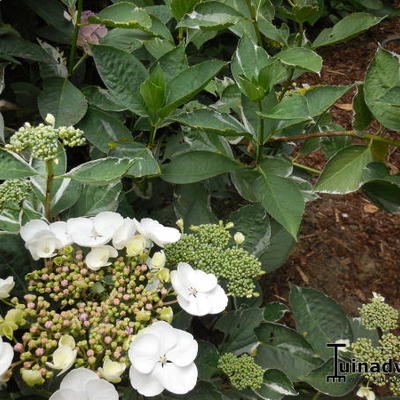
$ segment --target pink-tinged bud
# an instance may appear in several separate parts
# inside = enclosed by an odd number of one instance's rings
[[[84,321],[83,325],[87,328],[90,327],[90,321]]]
[[[149,303],[145,305],[145,309],[150,311],[151,310],[153,309],[153,305]]]
[[[123,297],[124,302],[125,301],[129,301],[130,299],[130,295],[128,294],[124,294]]]
[[[46,375],[47,371],[48,372],[45,368],[42,368],[38,371],[40,372],[42,376]]]
[[[141,271],[145,272],[146,270],[147,272],[148,268],[146,265],[142,265],[141,267]]]
[[[119,305],[120,304],[120,300],[118,298],[114,298],[113,300],[113,304],[115,305]]]
[[[101,307],[97,307],[96,310],[99,314],[100,313],[103,311],[103,308]]]
[[[125,330],[127,334],[131,335],[133,332],[133,328],[129,327],[128,326]]]
[[[83,258],[83,254],[81,253],[76,253],[75,258],[76,260],[81,261]],[[81,21],[82,23],[82,20]]]
[[[35,304],[33,303],[28,303],[27,306],[27,308],[31,309],[35,309]]]
[[[126,266],[125,266],[123,270],[125,273],[129,273],[130,272],[130,268]]]
[[[93,350],[91,349],[89,349],[86,353],[88,357],[93,357],[95,354]]]
[[[124,289],[123,287],[119,287],[118,290],[119,293],[121,293],[125,290]]]
[[[24,351],[24,347],[23,344],[19,343],[18,343],[14,345],[14,349],[16,353],[17,352],[22,353]]]
[[[135,290],[136,293],[140,293],[142,289],[140,287],[136,287]]]
[[[114,357],[118,359],[119,358],[121,357],[121,353],[117,351],[116,350],[113,354]]]
[[[61,290],[59,286],[57,286],[53,288],[53,291],[56,293],[60,292],[60,290]]]
[[[56,270],[57,273],[61,273],[62,272],[62,268],[61,267],[57,267]]]
[[[61,282],[61,286],[66,287],[69,285],[69,284],[68,280],[62,280]]]
[[[66,320],[63,321],[63,326],[65,327],[70,326],[71,322],[72,321]]]
[[[85,268],[82,268],[80,271],[81,275],[86,275],[88,272],[89,271]]]
[[[112,343],[112,338],[110,336],[106,336],[104,339],[104,341],[107,345],[108,344]]]
[[[38,327],[37,326],[33,326],[30,328],[30,332],[32,333],[36,333],[38,331]]]
[[[52,267],[53,265],[53,261],[51,260],[47,260],[49,261],[46,261],[45,265],[48,267]]]
[[[23,363],[23,367],[26,369],[30,369],[32,365],[32,362],[27,362],[29,361]]]
[[[68,289],[64,289],[63,292],[64,295],[68,295],[69,294],[69,290]]]
[[[53,325],[53,322],[51,321],[46,321],[44,325],[46,329],[50,329]]]
[[[66,272],[65,273],[69,272],[69,267],[68,266],[64,266],[63,268],[62,266],[62,272]]]
[[[39,348],[35,350],[35,354],[37,357],[41,357],[44,353],[44,349],[43,348]]]
[[[86,321],[88,317],[88,314],[87,313],[83,313],[79,315],[79,320],[82,321]]]
[[[162,288],[160,292],[162,293],[160,294],[164,296],[168,294],[168,290],[166,288]]]
[[[47,274],[43,274],[41,277],[41,279],[46,281],[47,279],[48,281],[49,275]]]
[[[45,290],[46,293],[51,293],[51,288],[47,287]]]

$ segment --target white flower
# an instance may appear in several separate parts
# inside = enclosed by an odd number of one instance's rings
[[[241,245],[245,240],[245,236],[240,232],[236,232],[233,237],[236,244]]]
[[[164,267],[166,263],[166,256],[163,250],[158,252],[155,252],[152,257],[150,263],[149,263],[151,268],[157,270],[164,268]]]
[[[67,228],[67,223],[63,221],[59,221],[57,222],[52,223],[49,225],[49,229],[56,237],[56,238],[60,240],[62,244],[62,247],[72,244],[72,240],[68,233]]]
[[[114,386],[110,383],[98,377],[96,373],[88,369],[83,368],[79,368],[71,371],[65,376],[60,385],[60,389],[55,392],[50,398],[50,400],[118,400],[119,396]]]
[[[374,292],[372,292],[373,296],[373,298],[375,298],[381,301],[382,302],[386,301],[385,300],[385,297],[384,297],[378,293]]]
[[[112,241],[113,247],[119,250],[123,249],[134,235],[136,232],[136,224],[133,220],[129,218],[125,218],[123,221],[122,225],[116,230],[113,236]]]
[[[12,289],[13,289],[15,285],[14,278],[11,276],[10,276],[5,279],[0,279],[0,299],[4,299],[10,296],[10,293]]]
[[[129,357],[132,364],[129,375],[132,386],[141,394],[149,397],[158,395],[165,389],[176,394],[186,394],[195,387],[198,374],[197,368],[194,363],[198,350],[198,345],[191,334],[175,328],[163,321],[158,321],[142,331],[134,340],[131,344],[129,351]]]
[[[11,344],[6,342],[3,342],[2,338],[0,336],[0,376],[3,376],[7,371],[11,365],[14,355],[14,353],[13,348]]]
[[[77,354],[77,349],[75,349],[75,341],[73,337],[69,335],[65,335],[60,338],[57,350],[55,350],[52,356],[53,360],[53,363],[47,362],[46,364],[50,367],[54,369],[61,370],[58,374],[58,376],[63,374],[70,368],[71,368],[75,361]]]
[[[177,294],[177,299],[180,306],[188,313],[192,315],[201,316],[208,314],[216,314],[222,312],[226,307],[228,303],[228,298],[222,287],[218,285],[216,276],[212,274],[208,274],[200,270],[194,270],[189,264],[180,262],[177,267],[177,270],[171,272],[171,282],[173,287]]]
[[[166,227],[161,224],[157,221],[149,218],[142,218],[139,224],[136,220],[137,230],[146,238],[152,241],[158,245],[158,246],[163,247],[167,244],[173,243],[177,242],[180,238],[181,234],[178,229],[170,227]]]
[[[118,251],[113,247],[108,245],[105,245],[92,248],[90,252],[86,255],[85,262],[89,269],[96,271],[105,266],[110,265],[109,258],[113,258],[118,257]]]
[[[121,376],[124,372],[126,368],[125,364],[110,360],[109,358],[105,358],[103,362],[103,367],[98,369],[98,371],[102,377],[108,381],[113,383],[117,383],[121,382]]]
[[[123,217],[119,214],[114,212],[104,211],[92,218],[83,218],[83,217],[68,219],[67,224],[68,234],[72,237],[73,242],[83,247],[94,247],[103,245],[109,242],[112,238],[115,232],[123,223]]]
[[[360,387],[357,392],[356,395],[360,397],[364,397],[368,400],[375,400],[375,394],[371,389],[371,388],[363,386],[360,386]]]
[[[126,244],[127,256],[132,257],[142,254],[149,244],[147,240],[141,235],[135,235],[131,239],[130,238]]]

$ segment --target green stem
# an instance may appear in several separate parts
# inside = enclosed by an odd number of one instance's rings
[[[80,26],[79,27],[82,12],[83,8],[83,0],[78,0],[77,14],[77,18],[76,18],[74,30],[71,43],[71,48],[69,56],[68,65],[68,71],[70,75],[71,75],[73,71],[76,52],[77,46],[77,42],[79,34]]]
[[[150,133],[149,146],[149,147],[153,147],[155,142],[155,139],[158,127],[157,125],[153,125]]]
[[[48,221],[50,222],[52,217],[51,212],[51,199],[52,201],[51,194],[53,185],[54,175],[53,164],[53,160],[47,160],[46,162],[47,178],[46,183],[45,204],[45,215]]]
[[[260,120],[258,136],[256,146],[256,160],[257,164],[258,164],[261,158],[262,152],[262,147],[264,143],[264,121],[261,117]],[[258,100],[257,103],[259,112],[262,113],[262,100]]]
[[[312,400],[317,400],[321,393],[322,392],[316,392],[314,396],[313,395]]]
[[[323,172],[319,170],[311,167],[309,167],[305,165],[294,162],[292,162],[293,166],[294,166],[309,172],[313,174],[319,175]]]
[[[291,69],[290,76],[285,85],[279,96],[278,101],[279,102],[281,102],[284,96],[288,90],[293,80],[295,72],[295,67],[292,67]]]
[[[72,70],[72,73],[74,73],[84,61],[88,58],[88,54],[86,52],[78,61],[74,66]]]

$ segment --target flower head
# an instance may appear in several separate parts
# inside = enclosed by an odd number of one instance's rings
[[[171,272],[171,282],[174,289],[177,293],[177,299],[180,306],[187,312],[192,315],[201,316],[208,314],[216,314],[222,312],[226,307],[228,303],[228,298],[221,286],[218,284],[216,276],[212,274],[208,274],[200,270],[195,270],[188,264],[182,262],[178,264],[177,270]]]
[[[9,368],[12,362],[12,360],[14,356],[14,352],[12,347],[10,343],[4,342],[3,341],[1,337],[0,338],[0,376],[1,376],[6,373],[6,372]]]
[[[14,278],[11,276],[10,276],[5,279],[0,279],[0,299],[4,299],[10,296],[10,293],[12,289],[13,289],[15,285]]]
[[[161,224],[157,221],[149,218],[142,218],[139,224],[136,220],[137,225],[137,229],[145,238],[150,240],[157,244],[158,246],[163,247],[167,244],[175,243],[181,238],[181,234],[178,229],[170,227],[166,227]]]
[[[60,385],[60,389],[55,392],[50,398],[50,400],[68,400],[72,399],[81,400],[118,400],[118,393],[112,384],[98,377],[96,373],[88,369],[83,368],[79,368],[71,371],[65,376]]]
[[[132,386],[141,394],[145,396],[155,396],[161,393],[165,389],[176,394],[185,394],[192,390],[196,384],[198,373],[194,360],[196,357],[198,349],[198,345],[191,334],[175,328],[163,321],[158,321],[142,331],[135,339],[132,343],[129,350],[129,357],[132,364],[129,374]]]
[[[124,372],[126,368],[126,364],[110,360],[109,358],[105,358],[103,362],[103,367],[98,369],[98,371],[103,378],[110,382],[115,383],[119,383],[121,380],[121,376]]]
[[[99,44],[99,41],[107,35],[108,30],[104,25],[98,24],[89,24],[80,27],[78,39],[77,43],[79,46],[83,46],[89,43],[92,44]],[[84,24],[87,23],[90,16],[94,16],[95,14],[94,12],[89,10],[84,10],[81,15],[80,23]]]
[[[102,245],[104,246],[99,246],[92,249],[86,256],[85,261],[89,269],[96,271],[105,266],[110,265],[109,258],[116,258],[118,255],[118,251],[114,247],[107,245]]]

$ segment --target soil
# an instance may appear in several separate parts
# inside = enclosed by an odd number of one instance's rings
[[[390,304],[400,309],[400,287],[398,283],[400,276],[400,216],[391,215],[380,210],[359,193],[354,193],[346,196],[326,195],[308,204],[301,230],[299,240],[286,264],[274,272],[265,277],[263,284],[267,301],[287,301],[290,284],[319,289],[342,305],[346,312],[354,316],[358,314],[358,307],[372,296],[372,291],[382,294]],[[324,65],[321,75],[311,74],[303,75],[297,83],[344,85],[363,80],[368,65],[378,47],[385,39],[400,36],[399,18],[384,21],[366,33],[346,43],[320,49],[319,54],[324,58]],[[333,108],[334,121],[351,130],[352,115],[351,100],[354,92],[348,92]],[[309,155],[298,161],[320,170],[327,161],[322,154],[317,153],[311,157]],[[392,148],[388,160],[392,169],[398,171],[400,167],[400,148]],[[400,54],[400,40],[388,43],[385,47]],[[400,134],[386,130],[382,135],[399,140]],[[377,126],[372,126],[371,131],[375,130]]]

